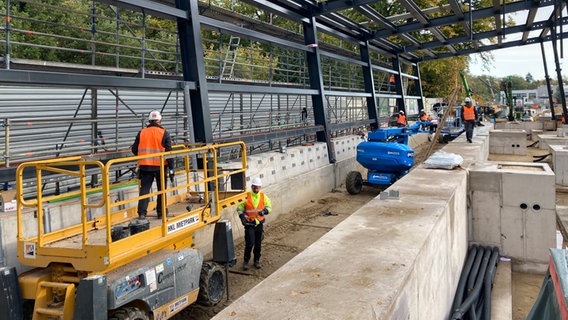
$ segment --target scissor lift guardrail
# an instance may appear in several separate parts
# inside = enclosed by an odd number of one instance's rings
[[[94,272],[109,271],[144,256],[165,248],[192,247],[192,235],[194,231],[219,220],[221,209],[245,200],[246,194],[245,176],[246,166],[246,145],[241,142],[228,143],[200,146],[176,145],[173,151],[159,154],[113,159],[104,164],[98,161],[92,161],[85,157],[73,157],[29,162],[20,165],[17,170],[17,180],[18,256],[23,265],[45,267],[54,262],[71,264],[78,271]],[[183,159],[183,168],[176,170],[176,181],[182,181],[179,185],[174,184],[164,189],[166,174],[161,176],[162,191],[151,192],[147,195],[112,201],[111,196],[112,191],[128,183],[111,184],[109,174],[114,166],[119,166],[148,157],[159,157],[162,168],[166,166],[166,159]],[[137,203],[139,199],[154,197],[160,194],[167,194],[169,216],[163,215],[161,219],[150,217],[150,229],[119,240],[112,241],[111,232],[112,227],[137,219]],[[69,226],[50,232],[44,232],[43,209],[48,203],[60,201],[64,203],[66,199],[74,199],[75,206],[80,209],[81,223]],[[42,172],[54,172],[79,178],[81,189],[57,195],[42,196]],[[29,200],[23,199],[23,171],[32,169],[36,172],[37,198]],[[240,148],[239,163],[231,163],[231,169],[219,169],[218,156],[220,151],[226,148],[232,150]],[[34,212],[37,217],[37,232],[23,231],[24,217],[23,212]],[[86,170],[99,169],[102,183],[99,187],[88,186]],[[221,184],[232,179],[236,189],[220,192]],[[98,209],[104,213],[88,220],[87,210]],[[89,203],[88,196],[97,193],[101,194],[100,201],[96,203]],[[202,199],[201,203],[194,203],[192,207],[187,206],[187,199],[197,197]],[[78,214],[71,209],[67,212],[61,210],[62,214]],[[151,200],[148,210],[155,208],[155,202]]]

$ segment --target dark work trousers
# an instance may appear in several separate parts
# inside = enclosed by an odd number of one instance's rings
[[[151,188],[154,181],[155,180],[157,184],[157,190],[161,192],[161,187],[160,182],[161,172],[160,170],[154,171],[150,171],[140,170],[139,174],[140,184],[139,196],[147,195],[150,191]],[[147,209],[150,198],[146,198],[144,199],[140,199],[138,203],[138,213],[139,217],[147,215]],[[157,199],[157,205],[156,209],[158,217],[161,217],[162,213],[162,196],[158,194]],[[164,180],[165,188],[167,188],[167,179]]]
[[[475,125],[475,120],[467,120],[469,121],[464,121],[464,123],[466,134],[466,138],[469,140],[473,139],[472,138]]]
[[[248,262],[251,256],[251,252],[254,245],[254,261],[259,261],[261,256],[261,244],[263,236],[263,223],[261,223],[255,227],[253,226],[245,226],[245,243],[244,258],[244,262]]]

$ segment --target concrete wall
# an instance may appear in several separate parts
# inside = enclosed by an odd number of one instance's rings
[[[491,130],[490,135],[489,152],[493,154],[526,155],[527,151],[527,131],[523,130],[514,130]]]
[[[337,162],[333,164],[329,164],[327,147],[325,143],[315,143],[311,145],[291,147],[287,149],[287,153],[272,152],[248,156],[247,186],[254,177],[261,177],[264,185],[263,190],[271,198],[273,205],[273,212],[270,218],[275,219],[281,214],[285,214],[319,197],[344,183],[348,171],[363,169],[354,161],[357,144],[363,140],[358,136],[348,136],[333,139]],[[0,255],[3,259],[0,265],[15,266],[20,274],[28,268],[20,264],[16,256],[17,234],[17,221],[15,212],[0,213]],[[46,204],[44,208],[44,231],[52,231],[80,223],[80,206],[77,198],[52,204]],[[205,256],[211,255],[214,226],[209,226],[194,233],[195,246],[200,249]],[[24,211],[23,230],[26,237],[35,236],[37,232],[37,217],[33,211]],[[113,191],[111,200],[135,198],[138,194],[137,185]],[[236,223],[240,223],[235,213],[237,209],[233,207],[221,211],[222,219],[227,219]],[[89,215],[94,218],[103,214],[103,209],[90,209]],[[100,193],[88,196],[89,203],[97,203],[100,199]],[[242,232],[234,232],[234,239],[243,238]],[[130,203],[129,206],[133,206],[137,203]]]
[[[497,130],[524,130],[528,132],[529,132],[533,129],[542,130],[544,129],[544,124],[542,121],[526,122],[522,121],[524,122],[498,122],[494,123],[494,129]]]
[[[555,175],[555,180],[556,184],[563,186],[568,186],[568,147],[561,145],[550,145],[550,150],[552,154],[552,162],[553,168]]]
[[[482,245],[499,247],[501,255],[513,259],[515,270],[519,271],[544,273],[548,266],[549,254],[548,249],[556,246],[555,181],[554,174],[546,163],[488,162],[480,162],[470,166],[470,198],[472,202],[472,230],[471,241]]]
[[[443,319],[448,317],[468,246],[468,220],[467,167],[487,156],[489,128],[477,128],[472,144],[466,143],[465,138],[460,137],[445,147],[443,151],[461,154],[464,159],[462,167],[452,170],[430,169],[419,166],[389,188],[399,192],[399,198],[383,200],[377,197],[345,220],[254,288],[234,302],[213,319],[225,319],[233,317],[245,319]]]

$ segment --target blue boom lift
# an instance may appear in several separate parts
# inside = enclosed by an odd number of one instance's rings
[[[387,186],[393,183],[408,173],[410,169],[414,164],[414,150],[408,146],[408,137],[423,131],[419,128],[430,126],[431,122],[417,122],[409,127],[404,127],[396,128],[392,127],[386,128],[380,128],[373,132],[368,132],[368,141],[358,143],[356,159],[360,164],[368,170],[366,181],[358,170],[349,172],[346,178],[346,189],[351,194],[358,194],[361,190],[363,185]]]

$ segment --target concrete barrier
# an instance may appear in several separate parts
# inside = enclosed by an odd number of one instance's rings
[[[243,319],[443,319],[448,317],[468,246],[468,218],[467,167],[479,160],[486,160],[488,145],[488,127],[476,128],[473,144],[466,143],[461,136],[442,150],[457,153],[464,158],[463,167],[452,170],[430,169],[419,166],[388,189],[398,191],[399,199],[381,200],[377,197],[357,211],[254,288],[238,299],[212,319],[238,318]]]

